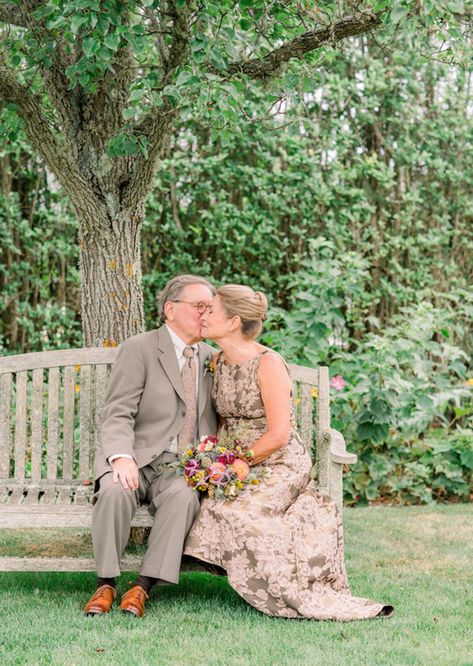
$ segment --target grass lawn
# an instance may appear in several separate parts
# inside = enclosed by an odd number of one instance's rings
[[[472,544],[473,540],[473,510],[469,504],[434,507],[378,508],[345,509],[346,560],[352,593],[393,604],[397,611],[393,618],[346,623],[268,618],[245,604],[224,580],[205,574],[190,573],[182,575],[180,585],[157,588],[153,591],[143,620],[124,616],[116,610],[104,617],[86,619],[80,610],[95,587],[94,574],[0,573],[0,662],[1,666],[22,665],[86,666],[103,664],[136,665],[238,665],[385,666],[473,666]],[[88,534],[70,530],[58,545],[56,532],[46,530],[24,534],[22,546],[17,532],[2,530],[0,537],[0,555],[29,553],[39,555],[63,549],[69,554],[91,550]],[[132,575],[123,574],[118,591],[124,591]]]

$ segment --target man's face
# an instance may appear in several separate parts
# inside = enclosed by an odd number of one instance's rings
[[[166,322],[178,336],[188,344],[192,344],[202,339],[200,331],[201,329],[202,317],[205,312],[203,304],[207,306],[211,304],[213,296],[211,290],[206,286],[202,284],[191,284],[184,287],[176,301],[168,301],[165,306],[166,317]]]

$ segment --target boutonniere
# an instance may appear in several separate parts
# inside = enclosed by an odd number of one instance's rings
[[[213,377],[215,369],[215,365],[212,361],[211,357],[206,357],[205,361],[204,362],[204,376],[208,373]]]

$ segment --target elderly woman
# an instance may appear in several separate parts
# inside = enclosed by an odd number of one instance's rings
[[[241,285],[227,285],[219,288],[203,321],[201,335],[216,342],[221,350],[214,358],[215,369],[213,394],[219,414],[227,432],[235,432],[254,453],[253,464],[269,467],[272,473],[258,488],[244,491],[234,500],[205,499],[188,536],[185,548],[186,554],[220,567],[226,571],[230,585],[251,605],[268,615],[291,618],[328,619],[346,621],[393,615],[393,607],[351,595],[345,571],[341,519],[334,502],[317,491],[310,474],[312,462],[296,431],[291,398],[291,381],[285,361],[278,354],[256,342],[267,310],[267,300],[262,293]]]

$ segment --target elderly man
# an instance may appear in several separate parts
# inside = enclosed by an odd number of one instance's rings
[[[115,579],[120,574],[120,560],[128,540],[131,522],[139,503],[147,503],[154,519],[139,576],[121,599],[120,609],[141,618],[151,588],[158,582],[177,583],[185,538],[199,508],[198,496],[174,470],[166,469],[166,463],[176,460],[180,451],[188,446],[199,435],[214,434],[216,430],[216,417],[211,398],[212,376],[206,369],[206,361],[214,350],[200,340],[201,317],[211,303],[214,289],[205,279],[191,275],[182,275],[170,280],[160,295],[160,314],[164,323],[160,328],[131,338],[121,345],[110,377],[103,415],[100,449],[97,453],[95,465],[96,492],[94,499],[92,534],[98,582],[97,590],[84,608],[85,615],[99,615],[109,612],[116,596]]]

